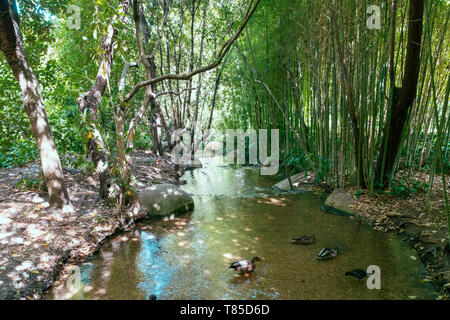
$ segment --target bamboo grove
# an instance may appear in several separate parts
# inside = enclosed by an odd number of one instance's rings
[[[431,186],[436,173],[444,177],[449,168],[449,142],[450,126],[448,106],[449,84],[449,36],[448,27],[450,8],[447,1],[271,1],[262,7],[258,18],[236,45],[233,55],[238,63],[226,66],[234,74],[223,81],[233,83],[235,89],[228,96],[232,101],[224,126],[267,128],[279,128],[284,135],[284,158],[288,170],[308,169],[317,172],[319,179],[337,187],[356,185],[373,191],[386,187],[400,172],[402,177],[411,178],[416,171],[429,170]],[[373,4],[380,8],[380,28],[370,28]],[[412,100],[399,112],[392,106],[400,101]],[[398,137],[398,154],[394,139]],[[414,71],[418,80],[414,84]]]

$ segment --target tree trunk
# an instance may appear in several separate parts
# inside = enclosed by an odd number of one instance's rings
[[[73,211],[66,186],[60,161],[56,148],[48,121],[39,83],[31,67],[24,47],[23,38],[20,29],[17,8],[15,1],[0,0],[0,49],[4,54],[6,59],[19,83],[23,97],[24,108],[30,121],[38,150],[40,155],[40,159],[43,175],[48,191],[50,200],[50,204],[67,211]]]
[[[108,182],[110,178],[108,167],[108,156],[99,131],[97,128],[97,114],[98,106],[105,91],[110,77],[115,38],[117,31],[114,27],[115,23],[123,21],[130,6],[130,0],[121,0],[119,4],[119,14],[113,17],[107,29],[107,33],[104,37],[102,43],[103,54],[100,63],[96,78],[95,83],[87,93],[82,97],[78,99],[78,105],[81,112],[88,111],[90,119],[92,122],[93,127],[87,145],[91,159],[95,165],[96,171],[99,175],[100,188],[99,193],[101,198],[106,199],[108,196]]]
[[[198,119],[199,107],[200,97],[202,85],[202,72],[198,76],[198,85],[196,93],[196,97],[194,105],[194,118],[191,125],[191,145],[192,143],[191,154],[193,160],[198,146],[202,141],[195,141],[195,137],[196,131],[200,131],[202,128],[198,128],[196,127]],[[205,34],[206,30],[206,15],[208,7],[208,4],[206,3],[203,9],[203,15],[202,20],[203,20],[201,36],[200,45],[200,50],[198,60],[198,65],[202,65],[203,54]],[[192,86],[192,80],[191,82],[191,88]]]
[[[408,39],[405,69],[401,88],[394,88],[389,120],[384,129],[382,143],[378,157],[376,175],[376,181],[386,186],[389,181],[388,177],[392,175],[394,164],[400,148],[402,136],[402,132],[408,116],[409,112],[416,97],[420,67],[420,54],[423,26],[424,0],[411,0],[409,10]]]
[[[150,42],[151,38],[149,26],[146,18],[139,6],[138,2],[133,2],[133,16],[135,21],[135,25],[138,48],[140,59],[145,68],[147,81],[156,77],[157,68],[155,63],[154,52],[147,54],[146,49]],[[143,108],[145,114],[148,104],[151,104],[150,113],[151,132],[153,153],[155,154],[163,155],[163,151],[160,131],[159,127],[158,118],[165,128],[167,127],[164,120],[158,99],[155,97],[157,88],[156,84],[152,84],[150,87],[146,88]]]
[[[156,154],[163,155],[164,153],[162,146],[162,141],[159,127],[160,123],[158,123],[158,117],[161,123],[164,121],[160,106],[159,101],[156,97],[152,97],[150,101],[151,105],[151,118],[152,134],[153,152]],[[150,60],[150,77],[152,78],[156,77],[156,66],[153,57]],[[157,88],[156,84],[150,86],[152,95],[155,95]],[[166,138],[170,139],[170,136]]]

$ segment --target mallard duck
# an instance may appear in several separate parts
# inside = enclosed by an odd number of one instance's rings
[[[328,248],[323,248],[319,253],[317,257],[320,260],[328,260],[333,258],[337,256],[338,254],[338,247],[332,248],[326,247]]]
[[[355,269],[350,271],[349,271],[344,274],[347,276],[351,276],[359,279],[360,280],[361,280],[371,275],[365,271],[361,269]]]
[[[232,263],[231,264],[229,268],[239,272],[242,274],[246,274],[250,273],[254,271],[256,267],[255,263],[258,261],[260,262],[261,261],[259,257],[254,257],[251,261],[247,260],[239,260]]]
[[[310,235],[312,236],[303,236],[291,239],[292,243],[296,244],[300,244],[305,245],[312,244],[315,240],[315,235]]]

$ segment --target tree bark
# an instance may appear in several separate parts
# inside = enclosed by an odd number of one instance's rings
[[[30,121],[38,150],[40,155],[40,159],[43,175],[48,191],[50,200],[50,204],[62,209],[67,212],[73,211],[66,186],[60,161],[48,121],[47,115],[39,83],[29,62],[24,46],[22,34],[20,30],[17,8],[15,1],[0,0],[0,49],[3,53],[15,76],[18,81],[22,92],[24,108]]]
[[[93,126],[92,131],[88,139],[87,145],[90,156],[99,175],[100,188],[99,193],[101,198],[106,199],[108,196],[108,183],[110,176],[108,169],[108,155],[99,131],[97,124],[97,112],[99,104],[108,84],[110,75],[113,56],[113,50],[116,36],[118,32],[114,27],[115,23],[123,21],[130,6],[131,0],[120,0],[119,5],[120,9],[118,14],[113,17],[107,29],[107,33],[102,40],[102,46],[103,52],[96,78],[95,83],[88,92],[78,99],[78,105],[81,112],[87,111],[92,124],[86,124]]]
[[[138,2],[133,2],[133,15],[135,22],[135,26],[138,49],[141,61],[144,66],[146,73],[146,79],[149,80],[156,77],[157,68],[155,63],[154,52],[147,55],[146,48],[150,41],[151,40],[150,31],[146,18],[139,6]],[[161,110],[159,102],[156,96],[156,92],[157,88],[156,84],[152,84],[149,88],[146,88],[143,106],[144,113],[146,112],[148,104],[151,104],[150,115],[152,143],[152,147],[154,154],[163,155],[163,151],[160,131],[158,125],[158,117],[166,130],[166,134],[170,134]]]
[[[156,97],[157,86],[154,84],[150,86],[151,96],[151,101],[150,99],[151,107],[151,120],[152,130],[153,152],[156,154],[163,155],[164,153],[162,146],[162,141],[159,127],[158,118],[161,122],[165,124],[165,120],[162,113],[159,101]],[[150,58],[150,70],[151,78],[156,77],[156,67],[155,63],[154,58]],[[164,128],[167,128],[167,125],[163,125]],[[167,138],[170,139],[170,134]]]
[[[192,159],[194,159],[194,155],[196,151],[198,146],[202,141],[195,141],[195,137],[196,131],[200,131],[202,128],[198,128],[196,127],[198,119],[200,97],[202,85],[202,72],[198,76],[198,85],[196,94],[196,98],[194,104],[194,113],[193,120],[191,126],[191,145],[192,143],[191,153]],[[203,60],[204,43],[206,28],[206,15],[208,8],[207,2],[204,6],[202,20],[203,20],[200,44],[200,50],[198,60],[198,64],[201,65]],[[189,85],[190,89],[192,86],[192,78]]]
[[[401,88],[394,87],[390,115],[388,122],[384,129],[382,143],[377,162],[376,181],[385,186],[389,181],[388,177],[392,176],[394,164],[400,148],[402,137],[402,132],[409,113],[417,94],[417,90],[420,67],[420,56],[423,27],[424,0],[411,0],[409,9],[408,38],[407,51],[403,79]]]

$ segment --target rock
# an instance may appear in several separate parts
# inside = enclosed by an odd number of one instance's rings
[[[355,212],[351,206],[356,204],[356,200],[347,192],[341,189],[337,189],[329,196],[322,207],[323,211],[350,216],[355,216]]]
[[[163,141],[162,144],[162,148],[164,152],[169,153],[172,151],[167,141]]]
[[[69,167],[62,167],[63,171],[64,171],[73,175],[75,175],[81,172],[77,170]]]
[[[194,210],[194,203],[192,197],[187,193],[175,185],[165,184],[153,186],[139,193],[138,195],[140,204],[144,206],[147,210],[147,214],[150,216],[159,216],[164,217],[169,216],[172,214],[182,214]]]
[[[142,164],[146,164],[151,165],[155,163],[156,163],[156,159],[152,157],[149,157],[149,158],[141,160],[136,161],[136,163]]]
[[[305,176],[305,172],[302,172],[297,174],[290,177],[292,183],[295,189],[296,188],[297,189],[301,181],[302,182],[309,182],[312,176],[307,174],[307,172]],[[290,186],[289,179],[286,179],[278,183],[273,186],[274,188],[286,191],[291,190]]]
[[[203,168],[202,162],[196,156],[192,161],[191,159],[182,157],[177,160],[179,161],[174,163],[181,165],[185,170],[190,170],[199,169]]]

